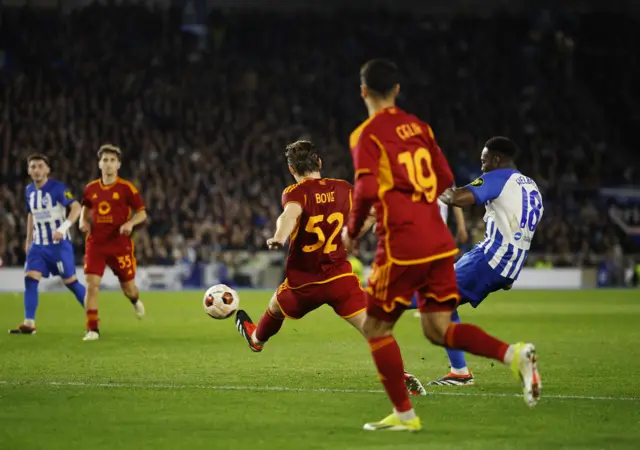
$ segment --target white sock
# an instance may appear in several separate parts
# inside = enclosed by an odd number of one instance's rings
[[[412,420],[416,418],[416,415],[414,409],[411,409],[407,411],[403,412],[398,412],[394,407],[394,413],[400,420],[404,421],[408,421]]]
[[[33,319],[25,319],[24,321],[24,325],[31,328],[35,328],[35,320]]]
[[[465,365],[465,367],[457,369],[452,367],[450,372],[456,375],[468,375],[470,374],[469,370]]]
[[[508,365],[511,364],[512,361],[514,357],[514,345],[509,345],[504,357],[503,362]]]

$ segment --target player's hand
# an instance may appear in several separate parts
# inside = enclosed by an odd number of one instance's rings
[[[284,244],[284,241],[277,239],[275,237],[268,239],[266,243],[267,243],[269,249],[275,250],[283,248]]]
[[[342,238],[343,244],[348,255],[349,254],[354,254],[356,250],[357,245],[356,244],[356,240],[351,238],[348,234],[348,230],[346,226],[344,226],[342,232]]]
[[[53,234],[53,241],[54,243],[58,243],[65,238],[64,237],[64,236],[60,231],[56,230]]]
[[[464,228],[459,228],[457,231],[457,236],[456,236],[459,243],[465,243],[468,241],[469,237],[467,230]]]
[[[89,222],[87,221],[83,221],[79,224],[79,228],[82,233],[89,234],[91,229],[91,226]]]
[[[127,236],[130,236],[133,230],[133,225],[129,222],[127,222],[121,226],[119,232],[120,230],[120,234]]]

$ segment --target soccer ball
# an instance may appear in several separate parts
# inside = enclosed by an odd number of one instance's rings
[[[239,296],[236,291],[223,284],[219,284],[211,287],[205,293],[203,300],[204,311],[211,317],[215,319],[226,319],[233,315],[239,307]]]

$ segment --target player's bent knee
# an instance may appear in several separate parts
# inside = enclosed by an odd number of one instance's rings
[[[384,321],[371,316],[367,316],[364,321],[362,328],[362,333],[366,339],[373,339],[391,335],[393,330],[393,323]]]
[[[431,312],[423,314],[422,322],[424,335],[430,342],[436,345],[444,345],[446,341],[446,332],[451,323],[451,310],[446,311]]]
[[[74,275],[69,278],[65,279],[62,280],[65,285],[68,285],[73,283],[78,280],[76,275]]]
[[[37,281],[40,281],[42,277],[42,273],[37,271],[27,271],[25,274],[25,278],[29,278],[33,279]]]
[[[275,296],[273,296],[270,301],[268,305],[268,310],[271,315],[277,318],[285,318],[285,316]]]

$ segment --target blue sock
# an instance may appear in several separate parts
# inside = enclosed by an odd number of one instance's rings
[[[25,277],[24,307],[25,311],[25,319],[31,320],[35,320],[35,316],[39,301],[38,296],[39,294],[38,289],[39,281],[34,279],[30,277]]]
[[[80,305],[84,307],[84,302],[86,291],[86,290],[85,286],[81,284],[78,280],[73,281],[73,282],[66,285],[69,290],[72,291]]]
[[[446,351],[448,355],[452,368],[457,369],[461,369],[467,367],[463,351],[446,348]],[[461,323],[460,318],[457,309],[452,312],[451,319],[453,323]]]
[[[409,307],[407,307],[408,310],[415,309],[417,309],[417,294],[414,294],[412,298],[412,301]]]

